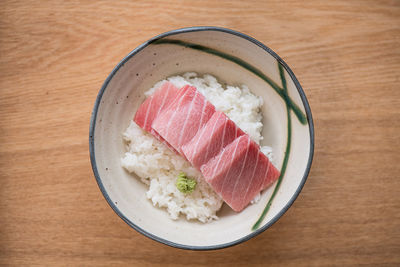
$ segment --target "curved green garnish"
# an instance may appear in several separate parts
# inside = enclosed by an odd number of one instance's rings
[[[286,103],[288,107],[292,110],[298,119],[300,123],[304,125],[307,124],[307,119],[305,115],[301,110],[299,106],[288,96],[287,92],[277,84],[270,78],[262,73],[263,72],[241,59],[237,57],[223,52],[212,48],[197,44],[173,39],[168,39],[167,38],[163,39],[154,40],[153,44],[157,45],[162,44],[173,44],[185,47],[215,55],[235,63],[248,70],[269,84],[278,94]]]
[[[278,191],[284,175],[286,170],[290,152],[291,144],[291,135],[292,129],[291,122],[290,109],[286,101],[287,117],[287,121],[288,135],[284,158],[281,169],[279,178],[272,194],[268,202],[261,215],[252,228],[253,231],[256,230],[264,219],[272,204],[273,200],[276,195]],[[278,63],[278,65],[280,76],[282,83],[283,89],[287,94],[287,88],[286,79],[284,74],[284,70],[281,64]]]

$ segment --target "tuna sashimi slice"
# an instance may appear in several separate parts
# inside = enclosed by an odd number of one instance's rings
[[[216,111],[204,126],[187,144],[182,147],[182,150],[186,158],[192,165],[198,169],[204,164],[206,164],[209,160],[215,156],[225,147],[238,137],[245,133],[221,111]]]
[[[149,132],[160,141],[170,148],[172,150],[176,152],[174,148],[152,129],[151,126],[154,120],[164,108],[166,108],[176,97],[178,95],[179,89],[170,82],[166,81],[150,96],[144,101],[138,109],[133,119],[137,125],[146,131]]]
[[[182,150],[182,146],[192,139],[196,134],[210,118],[215,112],[215,107],[209,102],[205,98],[195,87],[189,86],[187,85],[180,89],[175,99],[164,109],[160,113],[154,121],[152,125],[152,128],[177,151],[183,156]]]
[[[206,180],[212,187],[234,211],[238,212],[244,209],[255,196],[258,193],[270,185],[279,178],[280,173],[260,150],[258,145],[251,140],[249,136],[245,134],[236,139],[222,150],[218,155],[211,159],[208,163],[201,166],[201,171]]]
[[[178,95],[179,89],[174,86],[171,82],[166,81],[150,96],[143,102],[137,111],[133,119],[137,125],[148,132],[151,132],[151,126],[154,120],[165,107]]]

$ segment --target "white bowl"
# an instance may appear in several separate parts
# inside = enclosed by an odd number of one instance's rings
[[[155,37],[136,48],[117,65],[105,81],[97,97],[93,111],[90,126],[90,154],[93,171],[101,191],[111,207],[126,223],[139,232],[162,243],[179,248],[200,250],[224,248],[243,242],[264,231],[280,218],[293,203],[303,187],[310,169],[313,155],[314,139],[312,116],[306,97],[294,74],[282,59],[270,49],[258,41],[244,34],[228,29],[213,27],[195,27],[171,31]],[[220,219],[207,224],[181,219],[175,221],[170,219],[166,211],[155,207],[145,196],[146,186],[136,177],[126,172],[121,166],[120,161],[125,152],[122,135],[145,97],[143,93],[158,81],[170,76],[183,73],[192,71],[202,74],[208,73],[214,75],[221,81],[235,85],[246,84],[254,94],[262,97],[265,103],[262,110],[264,127],[262,133],[264,137],[262,144],[273,148],[277,168],[282,172],[281,182],[270,208],[265,217],[261,217],[274,190],[276,184],[263,192],[259,203],[249,206],[240,213],[234,213],[225,204],[218,214]],[[286,90],[283,84],[286,79]]]

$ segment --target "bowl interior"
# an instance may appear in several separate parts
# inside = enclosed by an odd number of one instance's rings
[[[228,32],[215,30],[205,31],[182,31],[169,35],[140,47],[126,58],[121,66],[112,73],[99,95],[97,112],[95,107],[92,125],[93,129],[93,145],[92,158],[100,186],[110,204],[123,219],[140,231],[160,241],[181,247],[197,248],[226,246],[247,239],[268,226],[286,210],[301,188],[308,172],[312,149],[310,128],[307,121],[303,125],[291,110],[291,135],[288,137],[288,110],[283,97],[272,88],[270,84],[248,69],[246,64],[255,68],[282,88],[282,84],[277,59],[260,46],[240,36]],[[272,146],[274,154],[276,167],[280,170],[284,161],[288,141],[290,144],[287,168],[278,192],[269,211],[257,230],[253,232],[252,227],[263,211],[273,191],[274,185],[263,192],[261,199],[257,204],[251,205],[238,214],[225,205],[218,214],[220,219],[211,223],[205,224],[194,221],[189,222],[182,218],[176,221],[170,219],[166,211],[153,207],[151,201],[145,197],[146,185],[122,168],[120,161],[126,151],[122,138],[122,134],[128,126],[139,106],[145,98],[144,93],[158,81],[170,76],[184,73],[189,71],[204,74],[208,73],[216,77],[220,81],[233,85],[246,84],[254,94],[264,98],[264,105],[262,110],[264,127],[262,133],[264,137],[262,144]],[[301,113],[307,114],[300,94],[288,72],[284,70],[289,98],[298,106]],[[235,62],[236,58],[242,61]]]

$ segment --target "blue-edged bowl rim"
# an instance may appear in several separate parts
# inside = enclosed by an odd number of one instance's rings
[[[312,163],[314,151],[314,128],[311,110],[304,92],[299,82],[294,74],[287,64],[271,49],[262,43],[247,35],[230,29],[220,27],[208,26],[200,26],[198,27],[188,27],[169,31],[154,37],[140,45],[132,51],[120,61],[108,76],[101,88],[96,99],[92,113],[90,122],[89,137],[89,146],[91,165],[98,185],[104,197],[110,206],[118,216],[134,229],[144,235],[158,242],[177,248],[191,250],[212,250],[225,248],[242,243],[263,232],[273,225],[289,208],[294,202],[300,193],[307,179]],[[193,246],[176,243],[156,236],[144,230],[129,220],[117,207],[110,198],[101,180],[96,164],[94,142],[95,138],[94,134],[96,125],[97,112],[103,95],[110,81],[121,67],[136,54],[153,42],[159,39],[176,34],[191,32],[197,32],[199,31],[216,31],[223,32],[235,35],[245,39],[255,44],[273,56],[285,69],[294,83],[300,96],[305,109],[309,127],[310,137],[310,148],[309,157],[306,169],[300,184],[291,198],[281,211],[266,224],[253,232],[241,238],[234,241],[222,244],[209,246]]]

